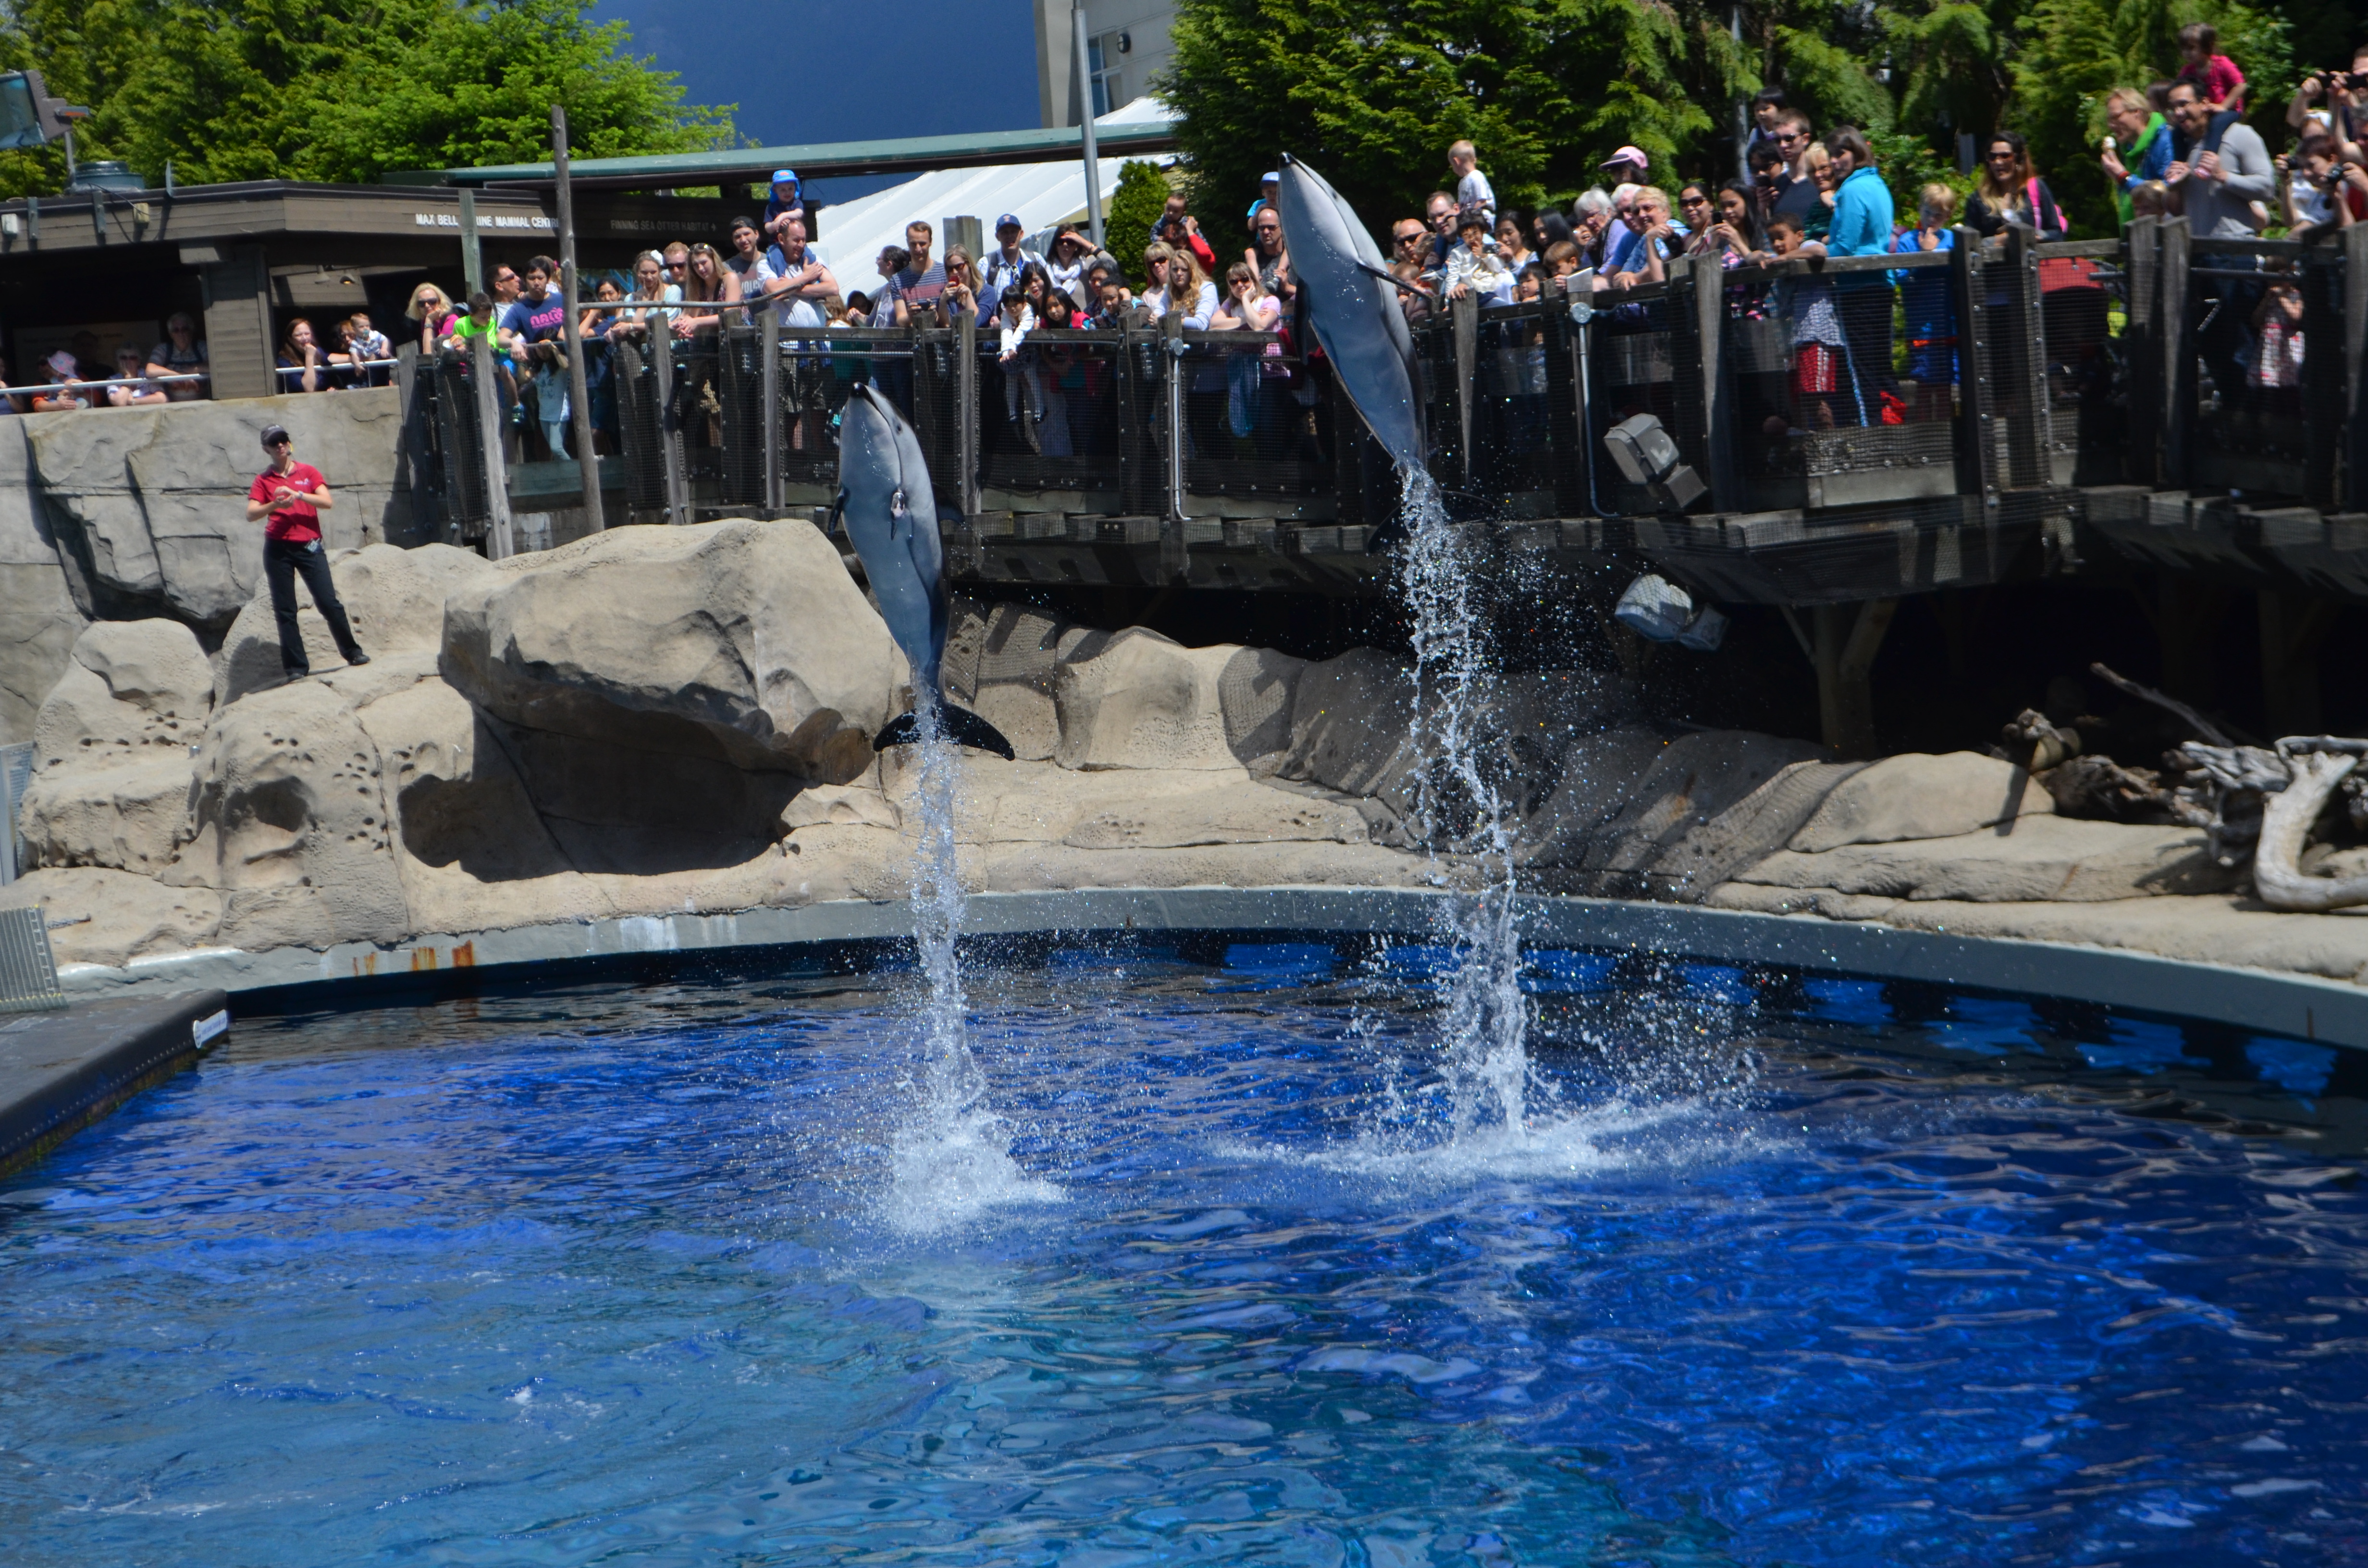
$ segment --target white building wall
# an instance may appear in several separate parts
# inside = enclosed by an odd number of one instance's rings
[[[1102,41],[1104,72],[1116,79],[1103,112],[1110,112],[1152,91],[1153,76],[1165,71],[1173,60],[1170,29],[1174,15],[1172,0],[1085,0],[1088,37]],[[1081,116],[1072,56],[1074,29],[1070,0],[1035,0],[1041,116],[1046,128],[1077,125]]]

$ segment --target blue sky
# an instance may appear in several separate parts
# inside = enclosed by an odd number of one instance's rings
[[[985,6],[951,0],[916,0],[881,10],[821,5],[814,0],[756,0],[710,10],[652,0],[600,0],[593,11],[598,20],[622,19],[632,28],[632,52],[678,74],[689,102],[738,105],[733,115],[742,134],[766,145],[1029,128],[1039,124],[1032,12],[1016,0],[994,0]],[[885,182],[873,179],[817,182],[809,193],[816,200],[848,199]]]

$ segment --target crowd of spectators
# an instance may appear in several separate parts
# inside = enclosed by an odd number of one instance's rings
[[[1010,417],[1041,419],[1067,365],[1045,335],[1179,317],[1186,329],[1276,334],[1266,357],[1284,356],[1297,297],[1270,174],[1247,206],[1239,249],[1210,234],[1180,194],[1170,197],[1141,256],[1114,257],[1077,228],[1062,228],[1040,254],[1017,213],[1001,214],[977,256],[917,220],[865,266],[843,256],[836,269],[813,248],[801,181],[777,170],[762,210],[730,222],[723,244],[680,241],[639,254],[625,275],[601,277],[576,312],[592,421],[604,450],[618,444],[609,345],[655,338],[686,342],[769,310],[785,335],[947,324],[972,314],[998,367]],[[1488,307],[1660,284],[1681,257],[1736,269],[1810,256],[1849,257],[1951,251],[1962,227],[1985,237],[2019,224],[2044,241],[2066,237],[2068,219],[2018,131],[2002,127],[1978,143],[1969,192],[1943,182],[1895,193],[1862,131],[1845,123],[1824,130],[1773,88],[1755,97],[1740,178],[1669,182],[1641,146],[1620,146],[1567,211],[1503,210],[1474,142],[1448,145],[1442,187],[1389,227],[1388,267],[1413,321],[1469,296]],[[2181,29],[2182,69],[2170,80],[2111,92],[2100,165],[2123,218],[2183,214],[2198,235],[2242,238],[2279,225],[2307,239],[2368,220],[2368,47],[2344,69],[2306,74],[2286,112],[2298,142],[2276,159],[2243,117],[2247,80],[2205,24]],[[1788,281],[1753,309],[1790,324],[1799,415],[1818,424],[1894,422],[1913,400],[1955,381],[1953,307],[1939,272],[1901,269]],[[493,267],[484,290],[457,302],[430,282],[413,290],[401,335],[427,354],[470,356],[484,338],[529,455],[564,455],[573,447],[566,315],[555,261]],[[145,358],[127,345],[110,369],[63,349],[42,362],[40,391],[5,399],[12,412],[151,403],[199,396],[207,354],[186,312]],[[2270,276],[2205,284],[2237,306],[2204,347],[2214,374],[2276,379],[2299,361],[2300,335],[2291,282]],[[276,357],[283,391],[312,392],[386,384],[393,346],[363,312],[329,324],[290,320]],[[831,400],[812,356],[786,355],[785,395],[798,410],[825,414]],[[1897,289],[1905,342],[1896,340],[1888,301]],[[816,438],[800,420],[791,439]]]

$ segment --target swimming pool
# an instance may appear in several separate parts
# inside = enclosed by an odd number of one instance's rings
[[[1534,953],[1533,1132],[1440,1144],[1425,955],[1263,941],[1193,949],[1058,947],[971,974],[973,1045],[1019,1165],[1042,1190],[935,1223],[888,1203],[917,1066],[909,973],[563,989],[362,1013],[244,1020],[221,1051],[0,1187],[0,1558],[46,1562],[1878,1563],[2357,1562],[2368,1555],[2368,1227],[2359,1189],[2368,1060],[2294,1040],[1923,987]]]

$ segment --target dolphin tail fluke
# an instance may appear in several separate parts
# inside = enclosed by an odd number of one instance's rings
[[[1016,760],[1016,752],[1010,742],[991,723],[974,712],[948,702],[940,707],[940,723],[946,737],[956,745],[992,753],[1008,760]],[[875,739],[875,750],[918,744],[920,737],[917,710],[908,710],[883,727]]]

